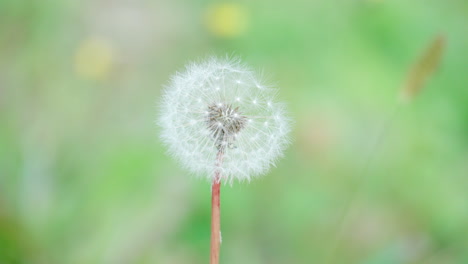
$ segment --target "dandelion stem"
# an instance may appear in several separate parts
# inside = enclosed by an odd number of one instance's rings
[[[215,172],[215,176],[212,183],[212,197],[211,204],[212,208],[211,217],[211,235],[210,258],[210,264],[219,264],[219,256],[221,239],[220,222],[220,194],[221,176],[221,172],[218,168]],[[221,149],[217,156],[216,166],[219,167],[221,164],[223,155]]]
[[[211,237],[210,258],[210,264],[219,264],[220,238],[220,182],[215,181],[212,185],[212,198],[211,231]]]

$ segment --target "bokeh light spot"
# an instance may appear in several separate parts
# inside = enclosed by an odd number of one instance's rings
[[[107,78],[112,69],[113,64],[114,60],[114,50],[111,43],[101,38],[92,37],[84,40],[80,44],[75,54],[75,71],[78,76],[85,79],[96,80],[102,80]]]
[[[206,13],[205,18],[206,25],[209,31],[214,35],[218,37],[230,38],[239,36],[245,32],[247,28],[248,24],[248,18],[247,11],[242,5],[234,3],[224,3],[220,4],[215,4],[209,7]]]

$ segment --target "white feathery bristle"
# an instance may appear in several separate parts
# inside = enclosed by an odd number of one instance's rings
[[[282,154],[289,141],[290,124],[283,104],[275,102],[275,95],[277,90],[261,83],[250,69],[240,64],[239,60],[213,58],[200,63],[192,63],[187,66],[184,72],[175,74],[164,92],[160,109],[158,124],[162,129],[161,138],[167,144],[170,153],[182,163],[184,167],[197,174],[206,176],[212,182],[217,171],[222,175],[221,179],[231,183],[236,179],[240,181],[250,181],[252,177],[264,174]],[[222,152],[222,162],[217,162],[218,152]]]

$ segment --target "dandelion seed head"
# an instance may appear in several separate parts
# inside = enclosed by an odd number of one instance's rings
[[[289,141],[290,122],[286,116],[284,106],[280,103],[275,102],[276,89],[261,84],[254,72],[244,66],[237,60],[211,58],[201,63],[193,63],[188,65],[183,72],[175,74],[170,83],[165,89],[158,120],[158,124],[162,128],[161,138],[168,147],[170,153],[185,167],[196,174],[205,176],[212,181],[214,177],[215,171],[221,171],[222,179],[232,183],[235,180],[244,181],[263,174],[271,167],[282,154]],[[222,153],[222,162],[216,162],[218,153]]]

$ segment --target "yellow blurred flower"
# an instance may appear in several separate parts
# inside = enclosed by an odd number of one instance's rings
[[[76,74],[82,78],[86,79],[95,80],[102,80],[107,78],[112,69],[113,64],[114,60],[114,52],[112,47],[110,43],[104,39],[93,37],[84,40],[79,46],[76,52],[75,57],[75,70]]]
[[[242,5],[235,3],[220,3],[211,5],[206,12],[205,19],[206,25],[209,31],[216,36],[229,38],[236,37],[240,35],[246,31],[248,24],[248,16],[247,11]]]

